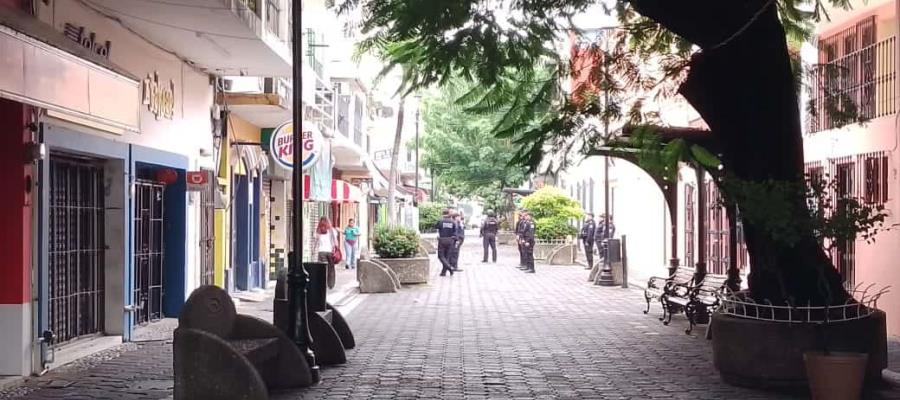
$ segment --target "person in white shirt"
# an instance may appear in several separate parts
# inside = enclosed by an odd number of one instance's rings
[[[320,220],[316,230],[316,247],[318,254],[318,261],[327,263],[326,274],[327,285],[329,289],[335,287],[335,262],[334,253],[339,243],[338,231],[332,225],[329,219],[323,216]]]

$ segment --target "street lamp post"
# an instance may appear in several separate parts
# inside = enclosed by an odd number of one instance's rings
[[[302,263],[303,240],[302,165],[301,145],[302,139],[302,53],[302,0],[292,0],[292,17],[293,85],[293,123],[292,142],[293,160],[292,177],[293,213],[291,226],[292,232],[292,257],[289,258],[288,287],[290,291],[289,300],[289,332],[292,340],[304,356],[310,369],[313,382],[319,382],[319,375],[314,353],[310,347],[312,341],[309,329],[307,299],[309,276]]]
[[[418,207],[419,181],[419,145],[420,147],[419,138],[420,112],[421,101],[417,104],[416,111],[415,144],[416,148],[415,155],[415,190],[413,202],[414,207]]]
[[[610,237],[606,237],[609,230],[610,209],[609,204],[610,199],[609,178],[609,170],[610,164],[608,154],[604,158],[604,209],[603,234],[606,244],[604,247],[604,261],[597,282],[601,286],[614,286],[615,284],[612,272],[610,257]],[[607,111],[610,101],[608,88],[603,89],[604,95],[603,121],[604,135],[605,140],[609,141],[609,119]],[[604,70],[603,76],[607,77],[608,54],[609,48],[609,32],[606,32],[603,53],[602,66]]]

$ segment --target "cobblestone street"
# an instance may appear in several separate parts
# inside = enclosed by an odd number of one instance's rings
[[[670,327],[657,321],[658,305],[650,315],[643,315],[643,297],[638,291],[594,286],[585,281],[587,273],[582,267],[537,266],[537,274],[523,274],[516,267],[515,247],[502,246],[499,264],[482,264],[479,239],[471,236],[463,251],[461,265],[464,271],[452,277],[437,277],[437,262],[433,260],[431,281],[428,285],[410,286],[395,294],[362,295],[347,316],[357,338],[357,348],[349,352],[347,365],[322,369],[322,383],[310,389],[274,394],[273,399],[507,399],[511,398],[532,399],[784,399],[800,397],[736,388],[722,383],[712,367],[710,345],[703,337],[703,325],[691,336],[684,335],[685,319],[677,316]],[[0,394],[0,398],[45,399],[163,399],[171,397],[171,344],[167,339],[148,342],[126,344],[83,363],[65,367]],[[900,399],[899,391],[883,390],[868,398]]]

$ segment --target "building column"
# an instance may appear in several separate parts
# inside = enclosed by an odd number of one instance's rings
[[[728,205],[726,211],[729,227],[729,266],[727,274],[728,278],[727,283],[730,290],[735,291],[740,290],[741,284],[740,270],[738,268],[737,218],[738,218],[735,205]]]
[[[706,174],[704,169],[698,165],[695,165],[694,168],[696,172],[697,180],[697,224],[697,229],[698,233],[697,240],[697,260],[695,271],[695,278],[702,279],[707,274],[707,253],[708,227],[706,222],[707,216],[707,200],[706,183],[705,178]]]
[[[29,375],[32,371],[32,355],[31,346],[35,335],[32,331],[31,275],[32,253],[32,191],[34,187],[33,166],[26,158],[26,145],[32,141],[32,133],[29,127],[31,120],[31,108],[20,103],[0,99],[0,181],[5,189],[0,197],[0,243],[4,260],[0,265],[0,339],[0,375]]]
[[[665,187],[664,195],[666,199],[666,203],[670,210],[670,223],[671,229],[670,233],[671,249],[671,257],[669,261],[669,272],[670,276],[674,274],[680,263],[678,256],[678,182],[668,183]]]

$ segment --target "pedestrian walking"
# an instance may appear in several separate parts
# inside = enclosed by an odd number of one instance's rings
[[[328,217],[324,216],[320,218],[316,231],[316,247],[318,254],[318,260],[327,264],[326,269],[326,277],[327,287],[330,289],[335,286],[335,272],[336,254],[340,254],[338,231],[332,225]]]
[[[483,263],[487,263],[488,261],[489,248],[492,252],[492,260],[495,264],[497,260],[496,238],[499,228],[499,222],[492,211],[488,210],[487,214],[488,216],[482,224],[480,228],[480,236],[482,237],[483,245]]]
[[[453,272],[460,272],[464,270],[459,269],[458,265],[461,248],[465,238],[465,223],[463,214],[459,212],[455,214],[454,219],[456,223],[456,242],[455,246],[453,250],[452,262]]]
[[[525,222],[523,225],[522,234],[523,248],[525,255],[525,273],[535,273],[534,255],[535,235],[535,226],[530,215],[526,213]]]
[[[442,213],[442,219],[437,223],[438,239],[438,258],[442,265],[442,270],[439,276],[445,276],[449,270],[451,277],[454,272],[452,268],[451,258],[452,252],[456,245],[456,239],[457,227],[455,221],[451,218],[449,210],[445,209]]]
[[[358,239],[360,236],[359,228],[355,224],[355,222],[353,218],[349,219],[347,227],[343,230],[345,252],[344,257],[346,261],[345,266],[346,269],[355,269],[357,265],[358,251]]]
[[[525,220],[526,210],[520,209],[518,213],[518,219],[516,225],[515,232],[519,255],[519,268],[524,270],[525,264],[525,258],[522,239],[522,231]]]
[[[593,249],[595,241],[596,231],[596,225],[592,213],[587,213],[579,237],[582,241],[587,261],[587,269],[591,269],[593,266]]]

